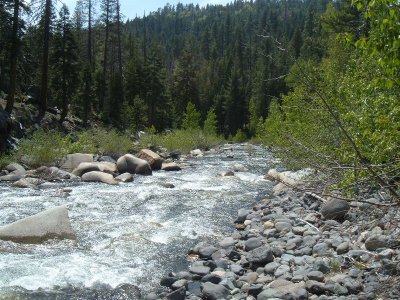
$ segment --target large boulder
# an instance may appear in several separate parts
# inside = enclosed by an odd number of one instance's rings
[[[152,169],[153,170],[157,170],[161,169],[162,163],[163,163],[163,159],[156,153],[151,150],[147,149],[142,149],[137,155],[137,157],[144,160],[148,162]]]
[[[8,174],[0,177],[0,181],[17,181],[21,179],[26,176],[26,171],[22,166],[17,163],[12,163],[8,165],[7,165],[5,169],[9,172]]]
[[[300,187],[304,184],[303,179],[310,174],[313,170],[307,169],[302,170],[295,172],[287,171],[283,172],[279,172],[275,169],[270,169],[264,177],[264,179],[277,182],[277,183],[273,188],[274,195],[279,195],[285,192],[287,192],[296,187]]]
[[[322,206],[320,213],[326,218],[324,219],[335,219],[339,220],[343,218],[347,213],[350,209],[350,206],[348,202],[343,200],[337,199],[332,199],[328,201]]]
[[[82,181],[89,182],[100,182],[112,185],[116,185],[119,183],[114,179],[113,175],[104,172],[98,171],[90,171],[92,172],[88,172],[82,175]]]
[[[11,185],[11,187],[20,188],[34,188],[43,183],[44,183],[44,181],[40,179],[27,177],[28,178],[23,178],[15,182]]]
[[[59,239],[67,239],[76,240],[76,237],[69,220],[67,208],[63,206],[55,207],[26,218],[17,221],[8,225],[0,227],[0,240],[7,240],[19,243],[40,243],[47,240],[56,238]]]
[[[93,155],[91,154],[73,153],[75,154],[69,154],[65,157],[63,159],[60,163],[60,169],[65,170],[63,171],[71,172],[76,168],[78,167],[80,163],[85,162],[93,162],[94,160]]]
[[[95,171],[106,172],[104,173],[114,174],[118,172],[116,165],[116,164],[108,162],[82,162],[84,163],[80,163],[78,167],[73,170],[72,173],[73,174],[80,177],[84,174],[88,172]]]
[[[134,180],[134,176],[133,178],[132,174],[128,173],[124,173],[114,178],[116,181],[121,182],[133,182]]]
[[[133,174],[150,175],[152,174],[152,170],[148,162],[144,160],[134,156],[130,154],[126,154],[126,155],[120,157],[117,161],[117,168],[120,174],[127,172]]]
[[[27,177],[38,178],[48,181],[52,181],[70,179],[75,179],[78,177],[71,173],[61,170],[60,169],[56,167],[51,167],[43,166],[33,170],[29,170],[26,175]]]

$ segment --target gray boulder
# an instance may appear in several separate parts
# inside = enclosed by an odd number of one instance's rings
[[[137,157],[144,160],[148,162],[152,170],[157,170],[161,169],[163,161],[163,159],[156,153],[151,150],[147,149],[142,149],[137,155]]]
[[[7,165],[5,169],[8,171],[8,174],[3,176],[0,176],[0,181],[17,181],[21,179],[26,176],[26,171],[22,166],[17,163],[12,163],[8,165]]]
[[[144,160],[134,156],[130,154],[126,154],[126,155],[120,157],[117,162],[117,168],[120,174],[121,173],[125,173],[127,172],[133,174],[150,175],[152,174],[152,170],[148,162]]]
[[[90,171],[92,172],[88,172],[82,175],[82,181],[89,182],[100,182],[112,185],[118,185],[118,181],[116,181],[112,175],[104,172],[96,171]]]
[[[70,179],[75,179],[78,177],[71,173],[61,170],[60,169],[56,167],[51,167],[43,166],[33,170],[29,170],[26,175],[27,177],[38,178],[47,181],[61,180]]]
[[[76,154],[68,154],[60,163],[60,169],[61,169],[68,172],[72,172],[74,169],[78,167],[80,163],[85,162],[93,162],[94,160],[93,156],[94,155],[90,154],[74,153]]]
[[[324,219],[342,219],[347,213],[350,209],[350,206],[348,202],[343,200],[336,199],[332,199],[328,201],[322,206],[320,213],[326,218]]]
[[[20,220],[5,226],[0,227],[0,240],[7,240],[19,243],[40,243],[47,240],[56,238],[59,239],[67,239],[76,240],[76,237],[69,220],[67,208],[63,206],[58,206]]]
[[[45,182],[43,180],[36,178],[32,178],[26,177],[28,178],[23,178],[11,184],[11,187],[20,188],[33,188]]]
[[[174,162],[169,162],[171,163],[163,163],[161,169],[161,170],[168,171],[180,171],[181,169],[181,168],[178,164]]]
[[[134,181],[134,176],[133,178],[132,174],[128,173],[124,173],[114,178],[116,181],[123,182],[130,182]]]
[[[202,289],[202,293],[205,298],[211,300],[226,299],[229,294],[230,296],[230,291],[226,288],[223,286],[218,284],[214,284],[210,282],[207,282],[203,284]]]
[[[264,265],[268,263],[273,261],[274,258],[273,255],[272,249],[268,246],[261,246],[253,250],[249,251],[246,255],[246,257],[247,261],[253,264],[264,264]]]
[[[72,173],[73,174],[80,177],[84,174],[88,172],[95,171],[105,172],[106,173],[113,174],[117,173],[117,169],[116,164],[108,162],[82,162],[84,163],[80,163],[78,167],[73,170]]]

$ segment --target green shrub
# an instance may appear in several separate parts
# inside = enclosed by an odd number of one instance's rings
[[[14,158],[32,167],[37,167],[43,165],[49,165],[65,156],[69,151],[69,146],[70,144],[69,139],[65,138],[61,133],[54,130],[46,131],[40,129],[35,131],[30,138],[25,139],[20,142],[18,150],[14,154]]]
[[[238,129],[234,137],[232,138],[235,143],[239,143],[244,142],[247,140],[247,136],[245,132],[244,132],[240,129]]]

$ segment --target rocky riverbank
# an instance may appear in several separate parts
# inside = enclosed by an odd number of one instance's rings
[[[190,250],[187,258],[193,261],[188,270],[171,273],[160,281],[162,286],[167,288],[161,292],[148,294],[145,299],[169,299],[173,300],[188,299],[244,299],[248,300],[281,299],[400,299],[400,250],[399,227],[395,220],[399,216],[397,211],[384,209],[387,203],[377,195],[368,201],[378,204],[374,205],[366,203],[344,203],[338,200],[326,202],[311,194],[304,194],[289,190],[281,191],[274,197],[262,200],[251,209],[240,209],[235,224],[236,230],[217,244],[200,243]],[[378,220],[374,219],[381,214],[382,218]]]

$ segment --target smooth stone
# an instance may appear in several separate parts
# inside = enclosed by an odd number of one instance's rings
[[[344,254],[348,252],[350,248],[350,243],[348,242],[343,242],[337,246],[336,250],[337,254],[342,255],[340,254]]]
[[[307,272],[307,276],[309,280],[313,280],[321,282],[323,282],[325,277],[323,273],[319,271],[312,271],[308,273]]]
[[[287,265],[282,265],[280,266],[275,270],[274,275],[276,277],[280,277],[290,272],[290,267]]]
[[[242,275],[243,275],[245,271],[241,266],[236,264],[232,264],[231,266],[230,264],[230,270],[236,274],[241,276]]]
[[[167,297],[168,300],[184,300],[186,296],[186,291],[185,287],[183,287],[173,292],[168,294]]]
[[[177,290],[183,288],[181,287],[186,287],[188,283],[188,281],[184,279],[181,279],[176,281],[171,285],[171,289],[173,290]]]
[[[325,243],[319,243],[315,245],[314,244],[313,251],[312,249],[314,255],[321,256],[325,256],[328,252],[329,246]]]
[[[223,248],[226,248],[234,246],[236,244],[235,240],[231,237],[227,237],[225,238],[221,241],[220,241],[219,245]]]
[[[65,170],[63,171],[71,172],[76,168],[78,167],[80,163],[85,162],[89,162],[89,163],[94,161],[93,154],[88,154],[77,153],[73,154],[69,154],[65,157],[63,159],[60,163],[60,169]]]
[[[119,173],[125,173],[127,172],[133,174],[150,175],[152,174],[152,170],[148,162],[144,160],[134,156],[130,154],[124,154],[126,155],[120,157],[117,161],[117,166]]]
[[[274,223],[270,221],[266,221],[263,225],[265,230],[266,230],[274,228]]]
[[[30,216],[7,225],[0,227],[0,240],[7,240],[19,243],[32,243],[36,244],[51,239],[65,239],[76,240],[76,237],[69,220],[67,208],[63,206],[58,206],[46,210],[35,215]]]
[[[249,263],[258,264],[265,264],[270,262],[274,260],[272,249],[268,246],[262,246],[250,251],[246,253],[246,258]]]
[[[238,211],[238,215],[236,221],[235,219],[235,223],[243,223],[246,219],[248,214],[249,214],[253,211],[246,209],[239,209]]]
[[[202,288],[202,292],[203,296],[207,299],[212,300],[226,299],[229,294],[230,296],[230,292],[226,287],[222,286],[224,285],[214,284],[210,282],[207,282],[203,284]]]
[[[292,226],[290,223],[284,222],[276,222],[275,225],[275,229],[276,229],[278,233],[283,232],[289,232],[291,230]]]
[[[213,273],[209,274],[208,274],[204,276],[201,280],[203,282],[210,282],[215,284],[219,284],[221,282],[222,278],[219,276],[215,274],[211,274]]]
[[[210,268],[206,266],[196,265],[194,265],[190,267],[189,270],[191,273],[196,274],[202,276],[204,276],[210,273]]]
[[[132,174],[128,173],[124,173],[114,178],[116,181],[125,183],[128,182],[133,182],[134,180],[134,178]]]
[[[278,263],[274,262],[269,262],[271,263],[266,264],[264,268],[264,272],[267,274],[272,274],[270,275],[274,274],[275,270],[280,266]]]
[[[326,289],[324,283],[322,283],[317,281],[311,280],[307,280],[309,281],[306,281],[305,287],[307,290],[309,292],[313,294],[320,295],[325,293]]]
[[[45,182],[43,180],[35,178],[23,178],[11,184],[11,187],[18,188],[33,188]]]
[[[325,218],[326,219],[342,219],[348,212],[350,210],[350,206],[348,202],[343,200],[336,199],[332,199],[324,203],[324,204],[321,209],[321,213]]]
[[[90,171],[92,172],[88,172],[82,175],[82,181],[89,182],[100,182],[105,183],[111,185],[118,185],[118,180],[117,182],[111,174],[110,174],[98,171]]]
[[[181,168],[178,164],[174,162],[169,162],[171,163],[163,163],[161,169],[162,170],[167,172],[176,171],[180,171],[181,169]]]
[[[260,238],[258,238],[254,237],[249,239],[245,242],[245,251],[250,251],[255,249],[263,245],[263,244]]]
[[[212,254],[218,250],[219,249],[213,246],[207,246],[205,247],[200,248],[198,252],[200,256],[200,258],[207,259],[211,258]]]
[[[367,239],[365,242],[365,246],[367,250],[372,251],[374,251],[380,248],[387,248],[388,246],[388,239],[386,236],[377,234],[378,235],[373,235],[368,238]]]
[[[292,231],[294,234],[302,236],[305,231],[307,231],[307,228],[299,226],[294,226],[293,228],[292,226]]]

